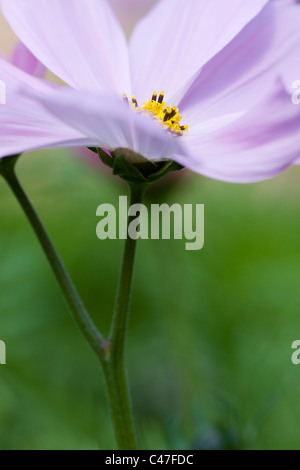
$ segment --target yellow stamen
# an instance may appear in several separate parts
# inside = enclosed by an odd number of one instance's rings
[[[136,98],[133,94],[132,96],[132,102],[135,108],[136,107],[137,109],[138,106]]]
[[[177,107],[175,106],[172,107],[168,106],[166,108],[166,104],[164,101],[164,92],[162,91],[159,96],[158,101],[156,101],[157,95],[156,90],[153,94],[152,99],[145,103],[143,107],[137,109],[152,114],[156,120],[160,121],[167,129],[167,130],[173,134],[181,136],[188,133],[188,125],[179,125],[182,118]]]
[[[164,98],[164,92],[162,91],[159,96],[158,101],[160,103],[162,103]]]
[[[188,133],[188,126],[180,124],[182,117],[179,112],[178,108],[175,106],[171,107],[166,105],[164,101],[164,92],[162,91],[159,96],[159,98],[156,90],[153,94],[151,99],[141,107],[139,107],[135,96],[133,94],[130,102],[125,94],[123,95],[123,99],[125,103],[134,109],[138,111],[148,113],[150,114],[165,127],[168,131],[174,135],[181,136]]]

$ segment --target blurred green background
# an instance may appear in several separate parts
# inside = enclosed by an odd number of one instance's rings
[[[140,443],[143,449],[193,449],[216,448],[255,449],[300,449],[300,367],[291,363],[291,343],[300,337],[300,168],[293,167],[276,179],[253,185],[231,185],[192,175],[181,178],[171,187],[160,186],[150,194],[153,202],[205,203],[205,248],[199,252],[185,251],[183,240],[144,240],[139,242],[134,282],[128,351],[129,372]],[[102,375],[97,362],[73,322],[42,252],[25,218],[4,181],[0,180],[0,337],[7,344],[7,365],[0,365],[0,449],[114,449],[115,445],[107,407]],[[123,242],[96,239],[96,207],[102,203],[118,204],[118,196],[126,194],[126,189],[117,179],[113,179],[97,164],[88,164],[82,159],[60,151],[44,151],[25,155],[18,164],[18,175],[38,211],[96,323],[107,334],[111,317]]]

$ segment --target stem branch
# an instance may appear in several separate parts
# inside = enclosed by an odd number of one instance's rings
[[[86,339],[103,364],[104,358],[104,353],[102,348],[105,344],[105,340],[94,324],[82,302],[69,274],[54,247],[47,233],[36,212],[19,182],[14,169],[16,157],[5,157],[1,163],[0,168],[0,172],[10,187],[21,206],[42,247],[52,269],[61,290],[71,311],[73,318]]]

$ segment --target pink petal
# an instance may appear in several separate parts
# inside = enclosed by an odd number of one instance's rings
[[[23,72],[0,58],[0,74],[6,86],[6,105],[0,105],[0,157],[21,153],[39,148],[90,145],[94,144],[91,140],[87,139],[84,135],[59,120],[55,117],[40,104],[38,100],[40,96],[48,96],[55,88],[43,81],[29,75]],[[34,91],[36,99],[32,99],[28,90]]]
[[[285,91],[281,83],[276,85],[276,91],[270,93],[263,103],[258,105],[238,121],[231,124],[221,131],[214,132],[206,135],[193,135],[182,138],[190,154],[189,158],[177,156],[176,160],[185,165],[192,170],[212,178],[230,182],[245,183],[258,181],[275,176],[300,157],[299,135],[300,123],[300,106],[296,106],[291,103],[290,97]]]
[[[10,63],[11,63],[18,68],[29,74],[39,78],[44,78],[46,72],[46,68],[27,48],[24,44],[18,43],[14,49],[10,57]]]
[[[279,70],[282,77],[287,90],[289,93],[293,92],[292,86],[293,82],[300,79],[300,66],[299,43],[293,49],[286,57],[286,59],[283,65]],[[277,7],[280,5],[291,11],[294,17],[298,19],[298,26],[300,23],[300,4],[298,0],[273,0]]]
[[[77,89],[89,89],[107,92],[130,93],[130,84],[127,45],[123,32],[106,0],[72,0],[71,3],[65,0],[1,0],[2,9],[12,28],[22,41],[43,64],[68,84]]]
[[[184,117],[184,121],[191,126],[197,125],[199,132],[203,121],[225,115],[236,113],[237,118],[242,113],[261,101],[280,70],[286,72],[285,61],[287,57],[293,56],[293,51],[298,49],[300,41],[300,8],[295,8],[284,0],[270,2],[258,16],[250,23],[244,29],[231,43],[203,67],[199,75],[180,104],[180,110]]]
[[[119,98],[78,92],[65,89],[51,95],[40,98],[40,102],[57,117],[94,141],[98,146],[111,150],[118,148],[128,148],[148,159],[159,160],[166,158],[174,153],[182,152],[179,138],[174,137],[167,133],[164,128],[151,118],[133,110]]]
[[[0,75],[1,79],[8,85],[12,85],[17,86],[24,85],[44,93],[50,92],[50,91],[59,87],[53,83],[35,77],[26,73],[12,64],[8,62],[0,57]]]
[[[0,157],[4,157],[42,148],[55,147],[66,147],[91,146],[95,144],[72,128],[61,122],[40,106],[29,99],[22,97],[22,94],[13,94],[8,92],[8,104],[5,106],[0,106]]]
[[[158,0],[108,0],[111,6],[118,19],[126,32],[129,33],[140,18],[147,13],[154,4],[158,2]]]
[[[196,72],[215,55],[227,45],[261,10],[269,0],[228,0],[224,1],[216,0],[163,0],[136,26],[130,42],[130,56],[133,79],[133,91],[140,100],[147,100],[151,97],[154,90],[165,91],[167,98],[171,99],[187,80],[193,77]]]

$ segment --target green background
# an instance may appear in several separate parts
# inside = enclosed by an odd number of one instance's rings
[[[143,449],[191,449],[214,448],[271,449],[300,449],[300,366],[291,364],[292,342],[300,337],[300,168],[294,167],[275,179],[254,185],[233,185],[214,181],[186,172],[173,180],[156,186],[148,197],[152,202],[205,203],[205,245],[202,251],[185,251],[183,240],[143,240],[139,242],[134,280],[128,352],[129,371],[139,438]],[[0,365],[0,449],[115,449],[101,372],[95,358],[74,324],[42,252],[25,218],[4,181],[0,180],[0,339],[7,343],[7,365]],[[18,175],[50,234],[95,321],[104,333],[108,332],[117,281],[123,242],[118,240],[99,241],[96,236],[96,207],[103,203],[118,204],[118,196],[126,194],[126,187],[99,165],[62,151],[43,151],[23,156],[18,165]]]

